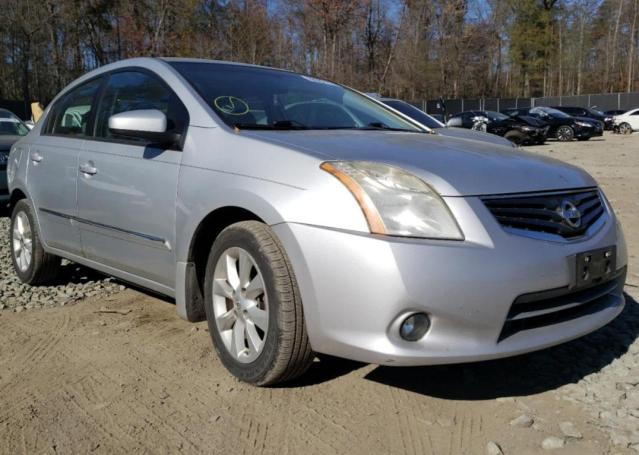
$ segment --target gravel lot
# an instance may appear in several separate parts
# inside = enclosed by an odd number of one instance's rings
[[[90,270],[65,261],[63,270],[57,286],[41,287],[31,287],[22,284],[14,273],[11,262],[8,233],[10,228],[10,218],[0,218],[0,271],[0,310],[8,309],[18,312],[30,309],[34,309],[52,306],[64,306],[88,297],[107,297],[126,288],[122,285],[113,283],[113,279]]]
[[[474,364],[403,369],[374,366],[322,357],[301,381],[283,388],[256,389],[233,380],[213,355],[205,323],[193,325],[177,319],[173,303],[124,287],[121,283],[68,263],[58,285],[33,289],[20,285],[11,270],[7,242],[8,219],[0,219],[0,338],[0,453],[118,453],[145,452],[223,453],[434,453],[526,454],[550,451],[568,454],[630,454],[639,452],[639,196],[639,136],[606,135],[605,139],[568,144],[551,143],[530,150],[583,166],[598,179],[623,222],[630,255],[626,309],[616,320],[598,332],[559,347],[515,358]]]

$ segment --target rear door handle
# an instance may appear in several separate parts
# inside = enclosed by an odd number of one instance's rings
[[[35,151],[30,154],[30,157],[33,163],[38,163],[42,161],[43,159],[43,157],[39,152]]]
[[[96,167],[94,167],[92,163],[83,163],[85,164],[81,164],[79,168],[82,173],[88,175],[93,175],[97,174],[98,171]]]

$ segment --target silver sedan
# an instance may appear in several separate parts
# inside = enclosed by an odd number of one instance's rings
[[[473,361],[513,355],[554,345],[596,330],[619,314],[625,302],[622,293],[627,257],[622,230],[608,201],[592,177],[579,168],[493,143],[442,135],[369,97],[332,82],[277,69],[203,60],[142,58],[107,65],[76,80],[55,98],[33,130],[13,146],[7,166],[12,213],[11,234],[14,269],[22,281],[36,286],[53,280],[63,257],[176,299],[178,315],[192,322],[207,319],[215,348],[223,364],[241,380],[264,386],[302,375],[318,352],[384,365],[419,365]]]

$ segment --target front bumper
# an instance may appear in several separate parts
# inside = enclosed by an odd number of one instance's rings
[[[603,135],[603,127],[579,127],[574,129],[576,139],[577,138],[588,138],[595,137]]]
[[[541,143],[545,141],[547,137],[548,128],[537,128],[529,130],[521,130],[522,133],[526,135],[529,141],[537,143]]]
[[[456,215],[466,237],[462,242],[393,238],[353,233],[306,225],[285,223],[274,226],[291,260],[301,291],[309,336],[313,349],[319,352],[371,363],[393,365],[421,365],[466,362],[508,356],[548,347],[586,334],[608,323],[621,312],[624,302],[621,287],[606,296],[601,308],[589,314],[552,324],[520,331],[505,338],[500,337],[513,302],[520,295],[569,286],[574,282],[575,272],[571,260],[577,253],[613,245],[617,246],[617,266],[620,271],[627,265],[625,245],[621,232],[611,214],[603,227],[588,240],[575,242],[555,242],[528,238],[510,234],[503,230],[478,198],[447,198],[448,204]],[[433,324],[425,337],[416,342],[407,342],[400,338],[397,331],[400,319],[414,312],[427,312]]]

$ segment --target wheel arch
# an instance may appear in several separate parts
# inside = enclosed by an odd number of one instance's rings
[[[253,211],[239,206],[232,205],[217,208],[203,217],[194,230],[189,243],[186,262],[178,262],[178,269],[176,287],[176,296],[177,312],[182,318],[192,322],[198,322],[206,319],[204,308],[204,282],[207,259],[213,244],[221,232],[227,227],[235,223],[243,221],[254,221],[265,222],[265,219]]]
[[[28,199],[28,198],[27,194],[20,189],[16,188],[11,192],[9,202],[9,206],[10,210],[14,210],[13,209],[17,203],[19,201],[23,199]]]

